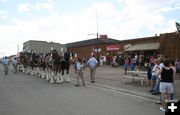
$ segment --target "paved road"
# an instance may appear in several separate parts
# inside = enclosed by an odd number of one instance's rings
[[[151,100],[141,98],[122,93],[100,88],[90,84],[85,87],[81,86],[82,87],[75,87],[73,82],[69,83],[57,84],[50,84],[46,81],[36,76],[25,75],[24,73],[13,74],[12,69],[6,77],[2,71],[2,67],[0,67],[0,115],[149,115],[165,115],[159,109],[159,105],[154,104]]]

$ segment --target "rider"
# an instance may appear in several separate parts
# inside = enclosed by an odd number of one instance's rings
[[[17,57],[13,58],[12,63],[15,71],[13,72],[16,73],[17,73],[17,59],[16,58]]]
[[[6,55],[3,59],[3,61],[2,61],[5,73],[6,76],[8,73],[9,67],[8,69],[9,62],[9,60]]]
[[[68,48],[64,55],[64,58],[68,63],[71,55],[71,54]]]

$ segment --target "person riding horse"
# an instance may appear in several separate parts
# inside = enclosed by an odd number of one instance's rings
[[[62,67],[64,71],[65,69],[67,70],[67,74],[69,74],[70,64],[70,58],[71,52],[70,54],[69,48],[64,54],[64,62],[61,62],[65,64],[61,64],[65,66],[63,67]],[[63,70],[62,73],[64,76],[64,72]]]

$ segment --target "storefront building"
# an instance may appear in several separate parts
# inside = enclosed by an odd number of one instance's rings
[[[156,35],[151,37],[138,38],[134,39],[123,40],[119,40],[108,38],[104,40],[98,38],[76,42],[72,43],[66,44],[66,47],[76,54],[76,56],[83,58],[87,58],[88,57],[92,54],[97,55],[95,56],[106,55],[112,56],[116,55],[121,52],[134,53],[143,53],[144,55],[149,54],[155,55],[159,54],[163,54],[163,55],[172,59],[175,59],[180,58],[180,33],[174,32],[172,33],[165,33],[158,35],[160,36]]]

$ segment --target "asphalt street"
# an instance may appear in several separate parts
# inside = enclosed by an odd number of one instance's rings
[[[0,115],[164,115],[164,113],[159,110],[159,106],[150,100],[141,98],[131,95],[124,93],[117,92],[102,88],[94,86],[93,84],[89,84],[84,87],[83,86],[77,87],[73,86],[75,85],[74,80],[69,83],[55,84],[49,84],[46,80],[36,76],[27,75],[23,73],[19,72],[16,74],[14,74],[11,67],[8,75],[4,75],[3,68],[1,64],[0,69]]]

